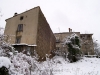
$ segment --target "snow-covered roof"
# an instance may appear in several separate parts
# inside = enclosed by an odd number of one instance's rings
[[[22,45],[33,46],[38,46],[33,44],[32,44],[20,43],[18,44],[11,44],[14,45]]]
[[[61,32],[59,33],[53,33],[56,34],[68,34],[77,33],[81,33],[79,32]]]
[[[36,45],[27,45],[30,46],[38,46]]]

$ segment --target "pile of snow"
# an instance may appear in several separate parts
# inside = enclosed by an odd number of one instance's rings
[[[10,68],[11,63],[9,59],[6,57],[0,57],[0,68],[4,66],[4,67],[9,68]]]

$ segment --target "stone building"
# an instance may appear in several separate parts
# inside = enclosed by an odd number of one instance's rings
[[[93,55],[94,53],[94,49],[92,36],[94,34],[80,34],[80,37],[82,41],[82,45],[81,49],[84,55]]]
[[[55,49],[55,44],[56,40],[54,35],[48,23],[41,10],[39,6],[37,7],[36,7],[27,11],[24,12],[20,14],[15,13],[13,17],[6,19],[6,25],[4,33],[6,36],[6,41],[12,44],[15,48],[17,50],[20,52],[21,51],[25,52],[23,53],[34,55],[34,51],[35,49],[37,53],[40,57],[40,59],[45,58],[45,54],[50,54],[52,51],[53,50]]]
[[[93,55],[94,53],[94,49],[92,37],[93,34],[80,34],[80,32],[72,32],[72,29],[69,28],[69,32],[57,33],[54,34],[56,38],[56,49],[59,50],[59,49],[62,50],[66,51],[64,50],[68,51],[66,46],[63,46],[64,39],[74,33],[78,35],[80,37],[81,41],[81,50],[84,55],[90,55],[88,54]]]
[[[56,50],[60,50],[58,49],[63,50],[65,50],[63,51],[67,50],[67,47],[63,45],[64,42],[66,37],[69,36],[74,33],[78,35],[79,36],[80,36],[80,32],[63,32],[61,33],[56,33],[54,34],[56,38]]]

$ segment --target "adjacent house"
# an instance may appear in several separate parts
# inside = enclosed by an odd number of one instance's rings
[[[60,50],[59,49],[64,51],[68,51],[66,46],[63,46],[64,40],[64,39],[74,33],[78,35],[80,37],[81,41],[81,50],[84,55],[94,55],[94,49],[92,35],[94,34],[80,34],[80,32],[72,32],[72,29],[69,28],[69,32],[55,33],[54,34],[56,38],[56,50]]]
[[[92,36],[94,34],[80,34],[80,37],[82,41],[82,44],[81,49],[84,55],[94,55],[94,48]]]
[[[36,7],[27,11],[24,12],[20,14],[15,13],[13,17],[6,19],[6,25],[4,33],[7,36],[5,37],[7,42],[8,42],[15,47],[15,49],[19,51],[19,52],[23,52],[29,55],[34,55],[34,51],[35,49],[40,58],[40,60],[45,59],[45,54],[51,54],[52,50],[56,49],[55,48],[55,44],[56,40],[54,35],[46,19],[39,6],[37,7]]]

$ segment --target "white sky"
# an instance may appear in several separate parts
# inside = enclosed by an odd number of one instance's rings
[[[99,34],[100,28],[99,29],[100,21],[100,0],[0,0],[0,11],[1,11],[0,15],[2,15],[2,17],[0,19],[0,27],[5,27],[6,21],[5,23],[5,19],[9,18],[13,16],[15,12],[20,13],[24,12],[24,11],[28,10],[37,6],[40,6],[42,11],[44,14],[50,26],[54,33],[55,32],[59,32],[59,28],[60,30],[60,32],[68,32],[68,28],[70,28],[74,31],[76,32],[87,33],[93,33],[93,37],[100,43],[99,37],[100,39],[100,32]]]

